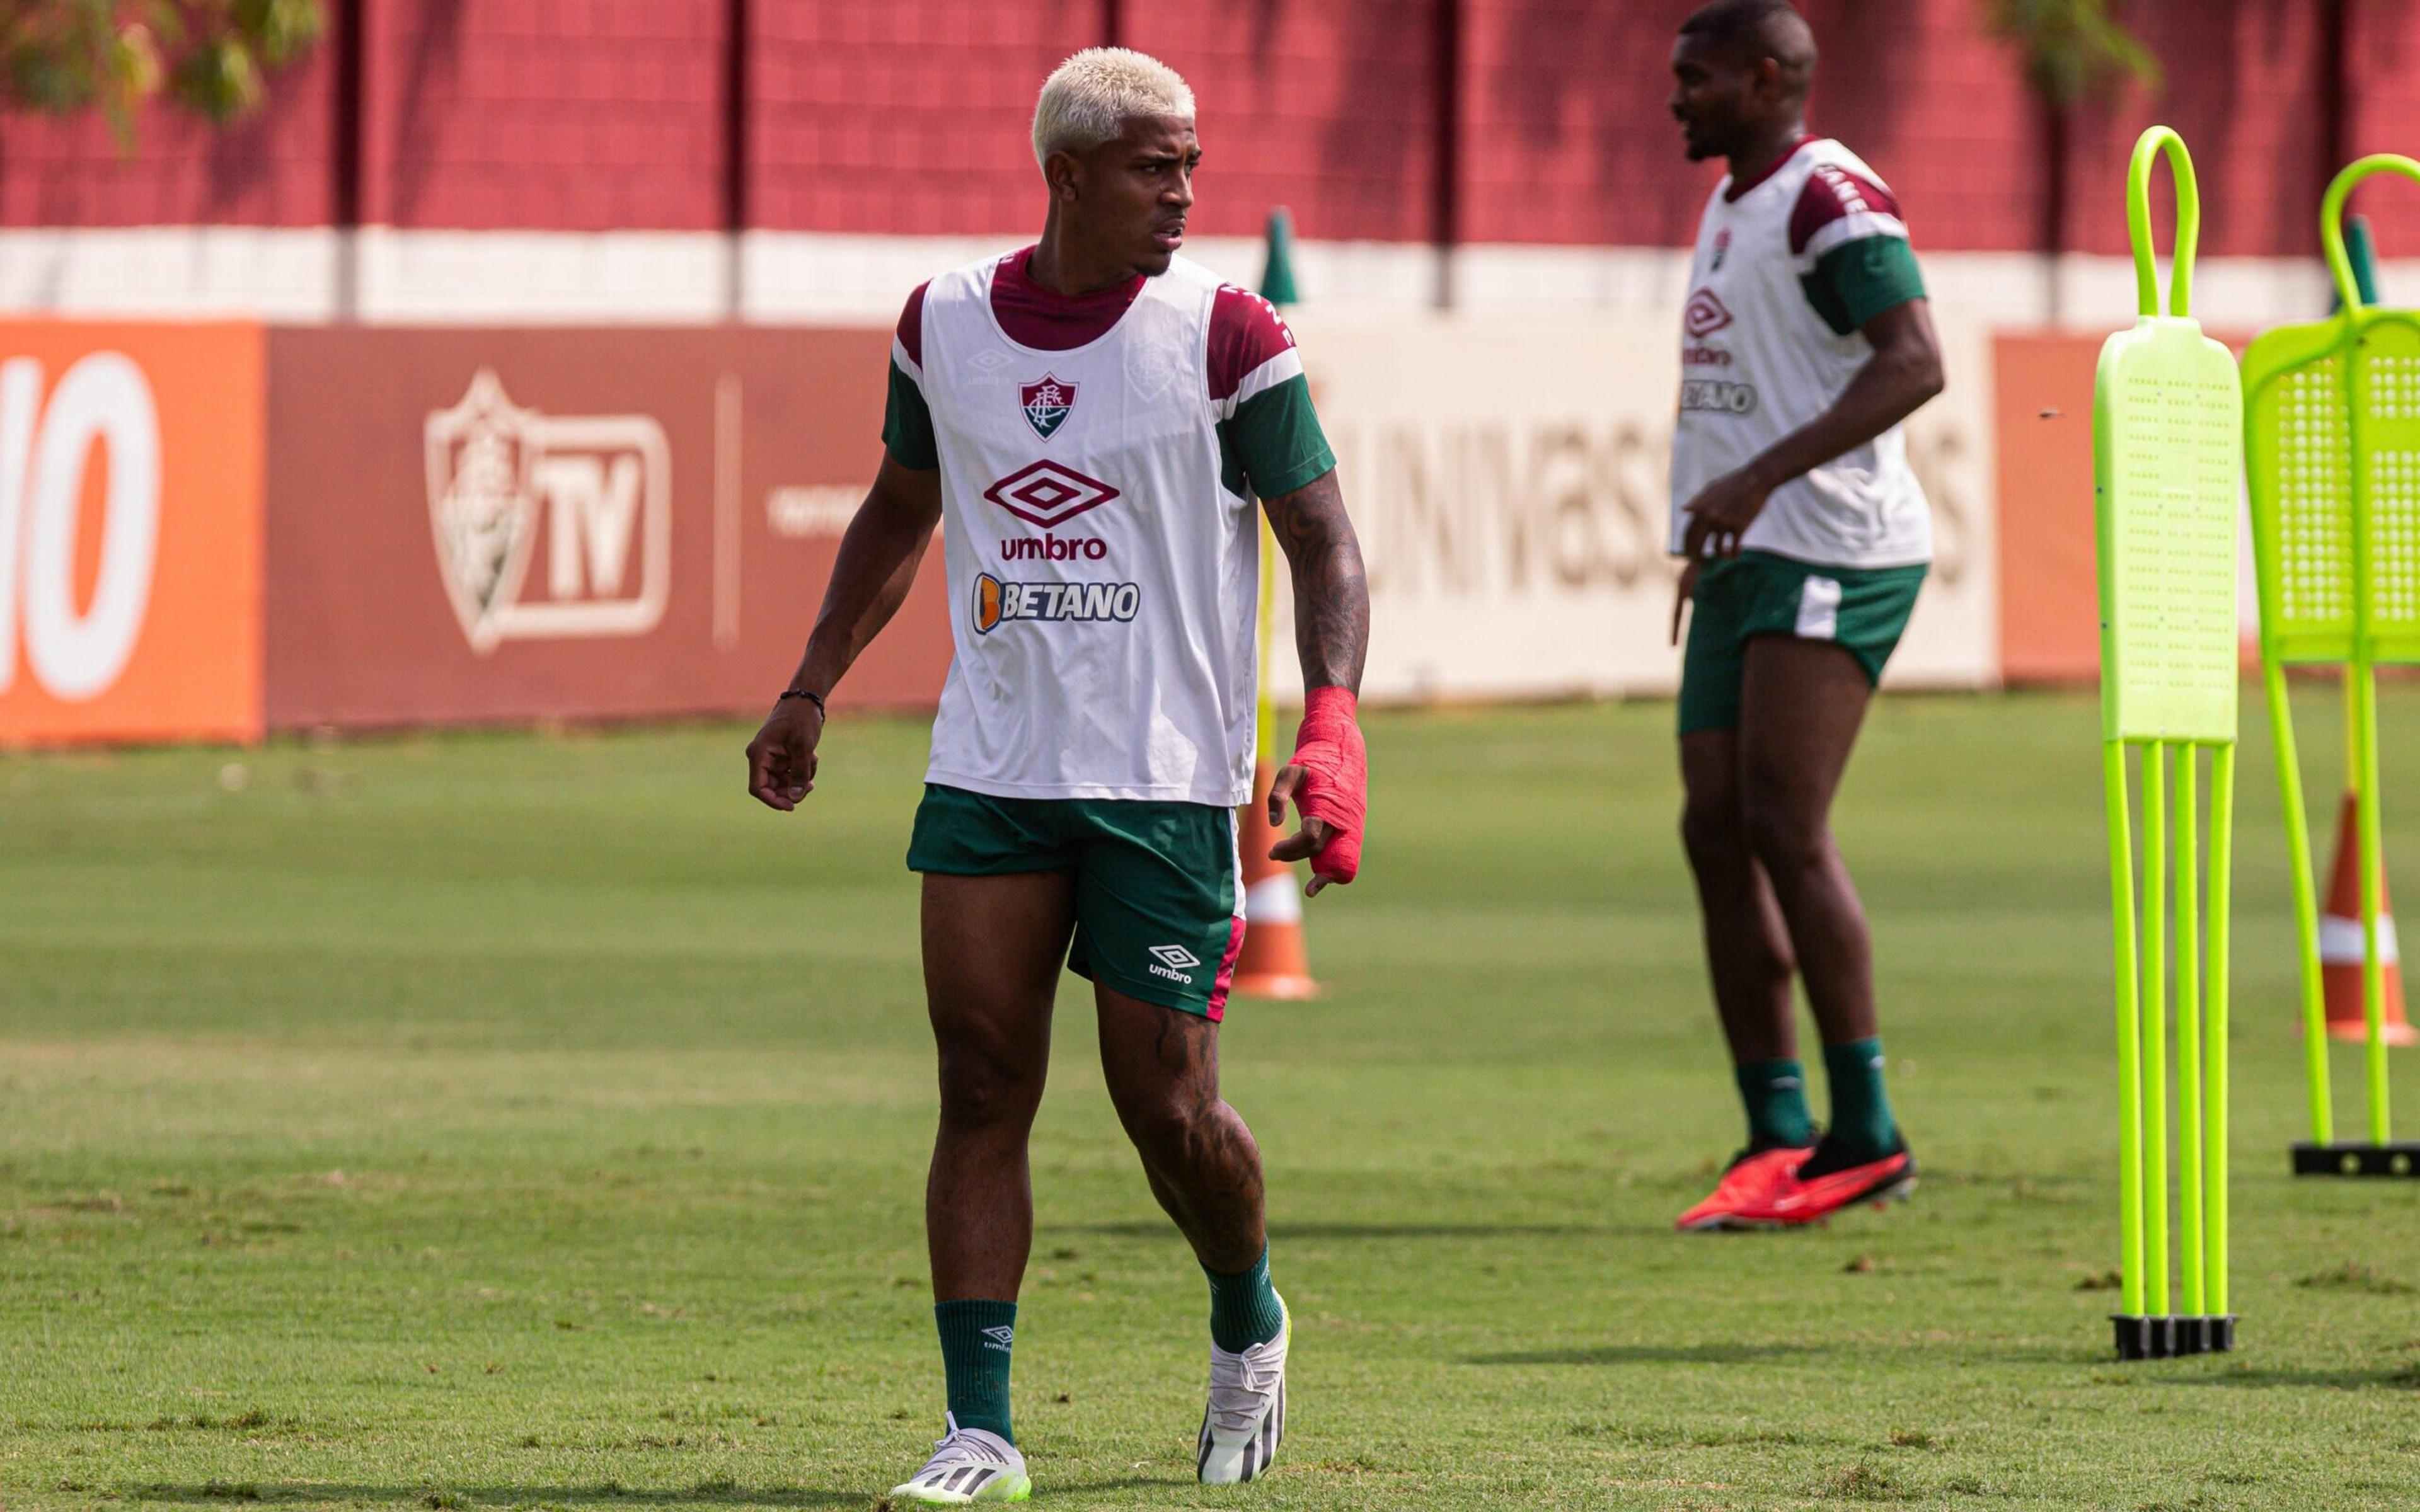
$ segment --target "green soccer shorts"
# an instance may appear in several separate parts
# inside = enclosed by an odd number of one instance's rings
[[[1071,971],[1130,996],[1214,1020],[1221,1020],[1245,926],[1234,814],[1229,809],[1187,802],[1000,797],[928,782],[916,815],[906,865],[919,873],[993,875],[1048,871],[1074,872],[1077,920],[1067,964]]]
[[[1752,550],[1706,563],[1696,586],[1678,703],[1679,733],[1738,727],[1746,643],[1754,637],[1775,635],[1836,642],[1850,651],[1874,684],[1904,631],[1928,568],[1923,564],[1861,570],[1811,564],[1769,552]]]

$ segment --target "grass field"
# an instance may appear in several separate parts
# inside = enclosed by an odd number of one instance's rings
[[[1740,1137],[1698,956],[1664,704],[1373,717],[1374,828],[1362,882],[1311,907],[1324,1002],[1238,1007],[1226,1032],[1228,1089],[1268,1151],[1275,1271],[1299,1322],[1286,1458],[1261,1486],[1207,1493],[1190,1483],[1205,1335],[1202,1283],[1123,1149],[1093,1061],[1087,1000],[1071,985],[1035,1156],[1040,1224],[1020,1330],[1016,1416],[1043,1501],[1058,1506],[1512,1507],[2391,1508],[2420,1497],[2420,1183],[2294,1182],[2282,1173],[2301,1123],[2283,859],[2264,734],[2246,746],[2238,888],[2236,1355],[2122,1367],[2108,1357],[2116,1141],[2095,713],[2087,699],[1893,699],[1877,711],[1840,821],[1875,920],[1894,1089],[1927,1171],[1915,1204],[1790,1235],[1678,1238],[1667,1227]],[[940,1412],[919,1213],[934,1101],[903,846],[923,758],[921,726],[850,718],[836,726],[811,813],[782,821],[744,800],[738,727],[0,760],[0,1498],[11,1511],[110,1502],[370,1507],[867,1506],[922,1458]],[[2420,864],[2420,696],[2387,700],[2391,856]],[[2397,1065],[2404,1130],[2420,1132],[2420,1053]],[[2306,732],[2315,773],[2335,762],[2324,716]]]

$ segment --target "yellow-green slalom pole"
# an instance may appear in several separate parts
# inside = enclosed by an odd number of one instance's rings
[[[2210,821],[2204,1053],[2203,1187],[2203,1304],[2208,1315],[2221,1319],[2229,1316],[2228,1139],[2230,1008],[2229,987],[2232,825],[2236,751],[2232,744],[2213,748]]]
[[[2383,877],[2380,813],[2374,664],[2376,652],[2371,600],[2370,486],[2366,450],[2359,441],[2361,404],[2366,393],[2355,369],[2364,359],[2361,342],[2348,341],[2339,368],[2343,402],[2353,440],[2349,460],[2353,504],[2354,632],[2346,679],[2353,726],[2351,741],[2363,917],[2366,1103],[2368,1138],[2373,1145],[2385,1145],[2391,1138],[2379,916]],[[2389,171],[2420,181],[2420,163],[2397,154],[2372,154],[2340,170],[2322,196],[2321,222],[2323,251],[2338,297],[2356,333],[2365,301],[2343,235],[2343,209],[2353,186],[2371,174]]]
[[[2385,1145],[2390,1139],[2387,1048],[2383,1029],[2383,976],[2380,934],[2382,872],[2375,678],[2366,647],[2357,636],[2353,678],[2358,705],[2360,779],[2356,799],[2361,876],[2360,896],[2363,912],[2366,1097],[2368,1137],[2372,1145]]]
[[[2167,858],[2165,774],[2167,743],[2154,740],[2144,744],[2142,780],[2144,819],[2141,962],[2143,980],[2138,1016],[2141,1025],[2143,1190],[2147,1305],[2149,1316],[2162,1317],[2169,1313],[2167,1228],[2165,903]]]
[[[2178,1112],[2178,1180],[2180,1308],[2184,1316],[2198,1318],[2204,1315],[2203,1101],[2198,903],[2197,787],[2198,746],[2180,742],[2174,781],[2175,919],[2173,939],[2176,953],[2175,1003]]]
[[[2133,858],[2125,741],[2104,740],[2103,767],[2111,879],[2118,1083],[2120,1192],[2121,1312],[2132,1318],[2145,1315],[2145,1205],[2142,1129],[2143,1058],[2135,919],[2133,886]]]
[[[2324,1004],[2324,982],[2319,950],[2318,899],[2312,866],[2309,828],[2284,666],[2273,650],[2265,649],[2262,657],[2263,687],[2269,709],[2275,763],[2279,775],[2289,867],[2299,968],[2305,1077],[2311,1140],[2323,1146],[2333,1141],[2332,1094]],[[2224,928],[2224,914],[2213,901],[2213,929]],[[2223,748],[2214,761],[2226,761],[2231,773],[2232,752]],[[2213,832],[2211,863],[2216,867],[2218,841]],[[2213,771],[2213,805],[2218,779]]]

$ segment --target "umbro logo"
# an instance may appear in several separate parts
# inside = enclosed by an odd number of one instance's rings
[[[1202,965],[1202,959],[1182,946],[1171,944],[1148,948],[1147,953],[1154,958],[1154,963],[1147,968],[1152,975],[1187,985],[1192,983],[1191,969]]]
[[[981,1330],[983,1336],[992,1342],[990,1346],[1003,1350],[1008,1350],[1013,1346],[1014,1331],[1013,1326],[1001,1325]]]
[[[1687,336],[1699,340],[1731,324],[1734,316],[1710,289],[1700,288],[1690,296],[1683,312],[1683,327]]]
[[[1047,459],[1030,464],[1001,479],[985,490],[982,496],[1022,519],[1047,530],[1063,524],[1066,520],[1120,497],[1118,488]]]

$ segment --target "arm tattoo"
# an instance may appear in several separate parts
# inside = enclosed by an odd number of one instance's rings
[[[1306,688],[1336,685],[1357,692],[1366,656],[1370,618],[1367,579],[1355,532],[1347,514],[1334,469],[1302,487],[1265,501],[1264,506],[1292,572],[1297,646]]]

